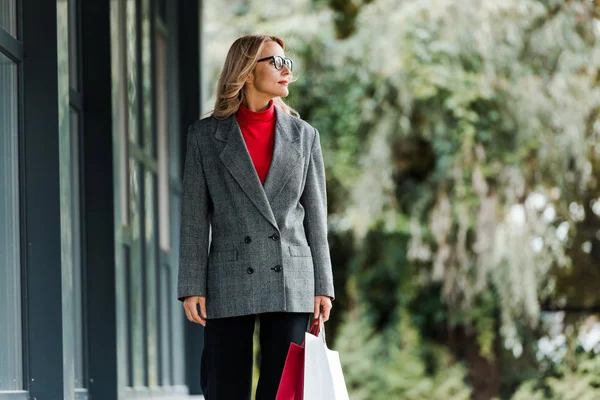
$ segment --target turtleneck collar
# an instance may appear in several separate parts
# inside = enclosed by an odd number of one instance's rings
[[[270,99],[267,109],[263,111],[257,111],[259,112],[252,111],[246,107],[242,105],[240,105],[238,110],[236,114],[237,117],[247,121],[269,121],[275,118],[274,101]]]

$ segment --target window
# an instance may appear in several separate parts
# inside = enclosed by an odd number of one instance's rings
[[[84,364],[84,317],[82,285],[81,233],[80,182],[80,150],[79,141],[82,111],[78,69],[78,27],[77,0],[57,0],[57,51],[58,73],[59,142],[60,178],[61,257],[62,267],[63,325],[63,357],[65,381],[72,381],[74,386],[71,390],[82,392],[85,387]]]
[[[178,107],[169,100],[177,96],[169,97],[170,74],[174,71],[168,60],[173,58],[173,43],[155,0],[111,0],[111,32],[113,123],[115,187],[115,219],[119,223],[116,235],[117,301],[121,366],[119,373],[125,385],[125,399],[158,387],[183,383],[183,373],[174,377],[174,353],[183,353],[183,339],[181,333],[181,313],[174,314],[173,307],[180,311],[173,292],[174,279],[172,241],[173,196],[174,190],[171,183],[178,174],[170,174],[171,163],[179,163],[178,157],[172,155],[173,147],[171,141],[177,142],[180,135],[169,135],[175,120],[168,115],[173,115]],[[167,7],[165,2],[164,16],[175,8]]]
[[[0,331],[0,384],[0,390],[19,390],[23,389],[22,374],[22,347],[20,259],[19,199],[18,160],[18,107],[17,64],[0,52],[0,133],[0,188],[0,221],[4,221],[0,226],[0,317],[3,327]],[[7,1],[1,2],[2,16],[6,9]],[[3,16],[2,23],[6,22]]]
[[[127,89],[128,113],[128,132],[130,141],[139,145],[138,112],[138,100],[139,102],[138,88],[137,49],[138,36],[137,35],[136,0],[127,0],[125,4],[125,10],[126,16],[125,20],[126,42],[126,52],[127,77],[126,81]]]
[[[167,37],[161,33],[157,34],[156,69],[156,75],[157,118],[158,148],[159,202],[159,223],[160,249],[164,251],[170,251],[170,221],[169,216],[170,210],[169,199],[170,189],[169,191],[168,150],[168,103],[167,98],[168,94],[167,67],[168,54],[167,49]]]
[[[0,0],[0,28],[2,28],[15,38],[17,37],[17,23],[16,25],[17,17],[17,0]]]

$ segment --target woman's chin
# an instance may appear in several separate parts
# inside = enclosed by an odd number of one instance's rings
[[[282,97],[283,98],[288,96],[289,94],[289,92],[287,88],[283,89],[275,90],[271,92],[265,92],[272,98],[278,97]]]

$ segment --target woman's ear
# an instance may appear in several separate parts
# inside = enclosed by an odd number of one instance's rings
[[[251,84],[253,83],[254,77],[254,73],[250,73],[247,77],[246,79],[246,83]]]

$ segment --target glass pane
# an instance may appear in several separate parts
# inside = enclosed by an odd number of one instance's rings
[[[128,115],[128,128],[129,138],[132,142],[137,143],[139,134],[138,129],[138,105],[137,82],[138,71],[137,66],[137,40],[136,17],[136,0],[126,0],[126,53],[127,87]]]
[[[157,319],[158,309],[156,293],[157,293],[157,257],[156,216],[157,212],[156,205],[156,178],[154,173],[147,171],[145,177],[145,234],[146,256],[145,262],[146,288],[147,335],[148,367],[148,384],[150,387],[158,385],[158,339],[157,335],[158,325]]]
[[[130,186],[128,144],[128,103],[126,51],[127,46],[125,17],[126,13],[126,5],[124,0],[110,0],[111,91],[112,105],[112,126],[114,186],[115,236],[115,272],[117,325],[116,329],[117,339],[117,377],[122,386],[132,387],[133,383],[133,368],[132,334],[130,276],[131,254],[129,236],[129,200]]]
[[[74,399],[74,394],[75,385],[74,380],[75,328],[74,295],[74,239],[78,233],[73,230],[74,207],[73,194],[77,189],[73,181],[72,160],[74,158],[70,125],[71,115],[69,104],[69,57],[68,40],[69,12],[67,0],[57,0],[56,4],[57,20],[57,74],[58,90],[57,97],[58,109],[60,193],[61,251],[62,307],[63,353],[63,386],[66,400]]]
[[[70,87],[77,91],[79,90],[78,79],[79,79],[78,62],[79,53],[78,44],[78,17],[77,8],[78,2],[73,0],[69,1],[69,36],[68,40],[69,56],[69,69]]]
[[[126,245],[122,246],[124,280],[125,287],[122,292],[124,294],[125,304],[124,316],[119,319],[123,322],[124,338],[126,343],[125,347],[126,351],[126,357],[122,357],[127,360],[119,366],[127,371],[127,377],[126,386],[133,387],[133,348],[132,327],[133,323],[131,313],[132,308],[131,306],[132,302],[130,286],[131,286],[131,254],[130,247]]]
[[[156,65],[156,84],[157,116],[156,116],[158,140],[158,164],[159,186],[159,227],[160,247],[162,251],[170,251],[170,229],[169,206],[169,185],[168,156],[169,152],[167,136],[168,128],[168,93],[167,70],[167,38],[159,34],[157,38]]]
[[[171,320],[170,305],[172,300],[170,288],[170,269],[168,265],[160,266],[160,288],[159,292],[160,310],[160,320],[161,366],[161,385],[168,386],[172,384],[172,380],[171,355],[170,346],[173,342],[171,332]]]
[[[19,390],[23,388],[22,373],[21,305],[20,276],[20,240],[19,215],[18,148],[18,114],[17,67],[13,62],[0,53],[0,133],[0,188],[0,222],[0,276],[0,320],[2,324],[0,331],[0,384],[0,390]]]
[[[144,386],[145,368],[144,320],[142,254],[141,246],[140,227],[142,223],[142,205],[141,200],[142,170],[140,164],[131,158],[130,163],[130,190],[131,230],[132,242],[130,268],[129,287],[131,301],[130,302],[130,312],[132,345],[130,350],[132,353],[132,363],[129,367],[133,369],[133,386]]]
[[[172,253],[169,258],[170,269],[169,274],[168,295],[170,311],[170,334],[169,341],[171,356],[171,384],[176,385],[185,384],[186,379],[185,358],[184,324],[181,323],[181,306],[175,297],[177,282],[177,268],[173,267],[177,265],[179,242],[178,235],[174,235],[172,245]],[[171,219],[173,226],[180,226],[181,200],[179,194],[173,193],[171,199],[171,209],[172,207]]]
[[[72,399],[76,397],[75,390],[85,388],[83,367],[84,363],[81,255],[79,153],[79,135],[80,121],[78,112],[70,108],[69,94],[72,81],[72,46],[71,28],[73,24],[72,7],[75,1],[57,0],[57,40],[59,125],[61,220],[61,249],[63,301],[63,350],[65,399]]]
[[[78,163],[79,149],[77,138],[74,134],[78,133],[78,115],[70,110],[69,101],[69,2],[65,0],[57,0],[56,5],[57,30],[58,90],[58,113],[60,188],[61,255],[62,301],[63,318],[62,322],[63,334],[63,384],[66,400],[75,399],[75,389],[78,385],[75,381],[75,371],[79,363],[76,359],[76,355],[83,353],[77,349],[81,341],[81,332],[77,330],[77,325],[81,320],[81,316],[76,311],[81,309],[80,285],[76,281],[78,274],[74,269],[79,268],[79,195]]]
[[[16,15],[17,7],[17,0],[0,0],[0,26],[15,38],[17,37],[17,13]]]
[[[157,1],[158,13],[159,16],[165,25],[167,22],[167,1],[165,0],[159,0]]]
[[[142,69],[143,99],[144,142],[147,150],[152,156],[155,156],[156,150],[156,141],[152,119],[152,109],[153,89],[152,91],[151,40],[150,7],[149,0],[142,0],[142,6]]]
[[[120,7],[123,3],[114,0],[111,4],[111,66],[113,133],[113,141],[116,145],[114,170],[118,171],[118,184],[116,188],[119,203],[115,205],[116,212],[121,216],[118,222],[118,228],[129,226],[129,197],[128,183],[129,179],[128,160],[128,102],[126,55],[125,25],[123,22],[124,8]]]
[[[74,357],[75,371],[74,382],[75,388],[85,388],[84,369],[84,348],[83,325],[84,312],[83,308],[82,283],[81,240],[80,217],[80,188],[79,147],[79,135],[80,121],[79,114],[75,111],[71,109],[70,118],[71,142],[71,180],[72,184],[71,193],[72,225],[72,254],[73,276],[73,292],[74,328]]]

